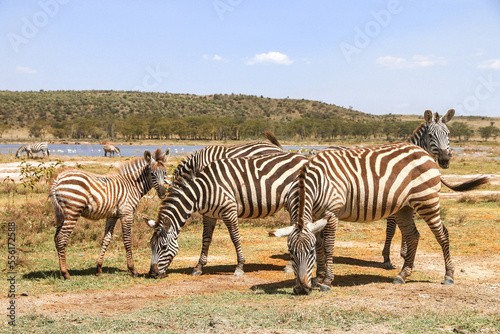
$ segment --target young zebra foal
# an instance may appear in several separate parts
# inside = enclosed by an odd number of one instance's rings
[[[171,150],[164,152],[159,148],[152,154],[146,150],[143,158],[137,158],[120,166],[115,174],[99,175],[78,169],[68,168],[62,170],[51,179],[49,194],[54,207],[57,227],[54,239],[59,258],[60,270],[65,280],[70,278],[66,265],[65,249],[76,222],[80,216],[94,220],[106,218],[106,225],[100,255],[97,262],[97,275],[102,274],[102,263],[106,249],[110,242],[116,222],[120,218],[122,226],[123,236],[127,257],[127,267],[134,276],[138,274],[134,267],[132,256],[131,235],[131,225],[133,221],[133,215],[140,200],[150,189],[154,187],[159,197],[163,199],[166,194],[165,184],[166,162]]]
[[[419,237],[413,219],[414,210],[424,219],[431,229],[442,249],[445,261],[445,277],[444,284],[454,284],[454,268],[450,254],[448,232],[441,220],[440,214],[439,191],[441,187],[441,175],[433,158],[420,147],[405,142],[357,149],[322,151],[301,168],[297,183],[298,191],[290,194],[297,194],[298,200],[291,201],[290,215],[293,228],[289,236],[288,245],[296,280],[295,294],[307,294],[311,292],[312,271],[316,256],[316,237],[307,225],[313,221],[323,218],[327,219],[327,223],[322,233],[324,254],[318,254],[317,275],[323,290],[327,290],[333,281],[333,253],[337,225],[339,220],[354,222],[371,222],[393,215],[407,243],[407,251],[402,271],[394,278],[394,283],[404,283],[406,278],[411,274]],[[486,183],[488,178],[479,178],[474,181],[463,183],[471,187]]]

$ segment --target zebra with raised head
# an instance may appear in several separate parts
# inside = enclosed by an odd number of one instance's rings
[[[155,277],[164,277],[168,267],[178,252],[178,245],[177,238],[186,221],[194,212],[198,212],[204,216],[204,221],[209,227],[204,239],[201,255],[197,265],[194,271],[199,275],[207,261],[208,250],[217,218],[222,220],[228,229],[237,254],[237,265],[234,275],[239,276],[244,274],[243,267],[245,260],[242,250],[238,224],[238,218],[262,218],[273,214],[284,206],[288,197],[288,192],[301,166],[307,162],[307,158],[295,153],[278,153],[271,155],[261,155],[243,158],[221,159],[213,162],[207,166],[200,172],[178,177],[160,206],[156,220],[146,221],[155,230],[151,239],[152,256],[150,276]]]
[[[49,195],[54,207],[57,227],[54,239],[59,258],[60,270],[66,280],[70,277],[66,264],[65,250],[70,236],[80,216],[94,220],[106,218],[105,232],[102,241],[100,254],[97,263],[97,275],[102,274],[102,263],[106,249],[110,242],[116,222],[120,218],[122,226],[123,236],[127,257],[127,266],[132,274],[138,275],[132,260],[131,228],[134,213],[141,198],[154,187],[159,197],[164,198],[166,194],[165,182],[166,168],[166,162],[171,150],[164,152],[159,148],[152,154],[146,150],[143,158],[138,158],[122,164],[116,172],[104,175],[99,175],[78,169],[70,168],[63,169],[54,176],[50,182]]]
[[[103,149],[104,151],[104,156],[106,157],[109,152],[109,157],[116,155],[115,154],[115,153],[119,156],[117,157],[121,157],[121,152],[119,148],[111,144],[106,144]]]
[[[455,110],[451,109],[442,117],[438,114],[426,109],[424,113],[424,122],[408,137],[407,142],[412,143],[426,150],[438,163],[439,167],[446,169],[448,168],[452,154],[449,144],[449,131],[446,125],[454,116]],[[382,253],[384,261],[384,267],[388,269],[394,269],[395,267],[390,260],[390,249],[393,238],[395,234],[397,224],[394,216],[387,217],[386,238]],[[400,253],[404,259],[406,252],[406,244],[404,239],[402,239]]]
[[[42,153],[44,158],[46,155],[48,158],[49,154],[48,146],[47,142],[35,142],[37,143],[23,145],[20,147],[18,149],[15,156],[16,159],[20,158],[21,153],[26,152],[28,158],[33,158],[33,153],[43,152]]]
[[[295,294],[309,294],[312,288],[312,272],[316,256],[316,235],[307,227],[313,220],[326,219],[327,223],[321,234],[323,245],[317,259],[317,278],[322,290],[328,290],[333,280],[333,255],[337,224],[339,220],[354,222],[371,222],[394,215],[397,223],[406,241],[407,251],[403,267],[393,282],[404,283],[407,277],[411,274],[419,237],[413,219],[414,210],[424,219],[434,234],[442,249],[445,261],[445,277],[444,284],[454,284],[454,268],[450,254],[448,232],[442,223],[440,215],[439,192],[441,185],[441,175],[433,158],[422,148],[410,143],[397,143],[385,145],[346,150],[328,150],[319,153],[303,166],[295,186],[290,192],[289,209],[293,228],[287,240],[296,280],[294,290]],[[450,188],[457,189],[473,188],[488,182],[486,177],[481,177]]]

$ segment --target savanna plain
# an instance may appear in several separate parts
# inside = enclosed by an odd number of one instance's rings
[[[179,252],[168,270],[168,277],[156,280],[147,277],[151,256],[149,242],[152,231],[142,220],[143,215],[154,219],[160,202],[153,190],[143,198],[135,215],[132,231],[134,262],[140,274],[135,278],[128,272],[121,230],[118,225],[104,259],[103,274],[98,277],[94,274],[105,222],[79,219],[66,250],[71,280],[65,280],[60,276],[57,255],[53,240],[55,229],[53,208],[47,196],[47,179],[62,165],[72,165],[97,173],[110,173],[120,163],[131,158],[73,158],[52,156],[48,159],[37,158],[21,162],[10,155],[0,156],[0,172],[10,172],[7,166],[25,166],[19,175],[0,178],[1,227],[0,244],[4,258],[2,262],[1,332],[38,333],[124,333],[141,331],[171,333],[413,333],[500,333],[500,161],[479,153],[453,157],[450,169],[442,170],[444,179],[450,182],[461,182],[478,174],[491,175],[490,184],[477,191],[457,194],[443,188],[441,202],[443,219],[450,233],[451,252],[455,267],[455,286],[440,285],[444,275],[444,263],[441,249],[427,225],[418,218],[416,224],[421,236],[417,252],[414,272],[404,285],[393,285],[392,280],[404,263],[399,255],[401,236],[397,231],[391,251],[391,259],[398,269],[388,270],[383,268],[381,254],[385,237],[385,221],[363,224],[342,222],[339,226],[335,251],[335,277],[331,292],[314,291],[308,296],[293,296],[294,276],[283,271],[289,260],[286,238],[269,238],[266,231],[289,225],[288,213],[283,211],[267,219],[239,221],[246,263],[244,277],[234,277],[236,254],[225,226],[219,222],[214,234],[207,265],[202,276],[192,277],[191,272],[197,262],[201,248],[202,230],[201,216],[194,214],[179,235]],[[7,266],[8,228],[14,222],[16,229],[15,299],[7,297],[11,268]],[[8,307],[11,300],[16,302],[16,326],[8,326]],[[169,159],[168,173],[172,173],[182,157]]]

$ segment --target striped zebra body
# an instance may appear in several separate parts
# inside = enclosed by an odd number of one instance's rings
[[[115,153],[119,156],[117,157],[121,157],[121,152],[119,148],[111,144],[106,144],[103,149],[104,151],[104,156],[106,157],[108,153],[110,158],[113,154],[113,156],[115,155]]]
[[[190,174],[196,171],[200,171],[212,162],[220,159],[229,158],[237,158],[278,153],[282,153],[285,151],[281,146],[278,141],[272,133],[266,131],[263,133],[271,143],[265,143],[261,142],[244,144],[228,145],[210,145],[190,155],[180,163],[174,172],[174,180],[186,174]],[[202,250],[208,250],[216,223],[216,220],[203,216]],[[202,274],[202,266],[200,265],[193,270],[192,275],[197,276]],[[206,262],[207,254],[202,251],[200,262]]]
[[[424,114],[424,121],[412,134],[406,141],[412,143],[422,148],[430,154],[438,163],[441,168],[447,169],[452,155],[449,145],[449,131],[446,125],[453,117],[455,112],[454,109],[450,109],[445,115],[441,117],[437,113],[433,114],[430,110],[426,110]],[[392,241],[396,231],[396,217],[391,216],[387,218],[386,234],[386,238],[382,254],[384,260],[383,264],[385,268],[390,269],[396,268],[390,261],[390,249]],[[404,259],[407,247],[404,239],[402,239],[400,253]]]
[[[199,262],[195,269],[201,273],[203,266],[207,263],[206,259],[216,219],[222,219],[228,229],[237,253],[238,264],[235,271],[235,275],[243,275],[243,266],[245,261],[242,250],[238,224],[238,218],[262,218],[273,214],[284,206],[288,197],[288,192],[301,166],[307,162],[307,158],[293,153],[279,153],[271,155],[262,155],[244,158],[222,159],[211,163],[189,181],[182,178],[178,178],[175,185],[170,188],[167,197],[160,206],[156,222],[151,220],[149,225],[155,229],[151,239],[152,257],[150,275],[154,277],[164,277],[168,267],[178,251],[177,237],[186,220],[195,212],[201,213],[210,226],[209,231],[204,238],[203,247]]]
[[[64,169],[53,177],[50,184],[49,194],[55,210],[57,227],[54,239],[58,253],[61,273],[66,280],[70,277],[66,265],[65,249],[73,229],[80,216],[94,220],[106,218],[105,233],[102,242],[101,252],[97,262],[97,275],[102,273],[102,263],[106,249],[110,242],[116,222],[120,218],[122,226],[124,242],[127,255],[127,267],[134,275],[138,275],[133,264],[131,246],[131,226],[134,213],[140,200],[150,189],[154,187],[159,197],[164,198],[166,194],[165,183],[166,168],[165,164],[170,151],[164,153],[158,148],[152,155],[149,151],[145,151],[144,158],[137,158],[120,166],[116,173],[104,175],[99,175],[77,169],[70,168]]]
[[[18,149],[15,157],[18,158],[20,157],[21,153],[26,152],[28,158],[33,158],[33,153],[35,153],[42,152],[43,156],[49,156],[48,144],[45,142],[35,142],[37,143],[23,145],[19,148]]]
[[[291,222],[294,226],[288,240],[296,281],[294,292],[298,294],[307,294],[311,291],[312,271],[315,259],[316,237],[306,224],[319,219],[327,219],[328,223],[322,232],[323,249],[318,255],[318,278],[322,288],[328,289],[333,279],[333,252],[337,225],[339,220],[354,222],[371,222],[393,215],[406,241],[407,251],[403,268],[393,282],[402,284],[411,273],[419,237],[413,221],[413,209],[417,212],[428,224],[442,248],[445,261],[445,284],[453,284],[454,270],[450,255],[448,233],[440,218],[439,191],[441,187],[441,175],[433,158],[420,147],[407,143],[392,144],[356,149],[323,151],[311,159],[302,169],[296,184],[297,190],[290,193],[298,197],[290,201],[290,210]]]

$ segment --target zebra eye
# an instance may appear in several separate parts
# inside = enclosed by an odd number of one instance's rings
[[[163,245],[161,245],[161,250],[166,250],[167,249],[167,245],[165,244]]]

